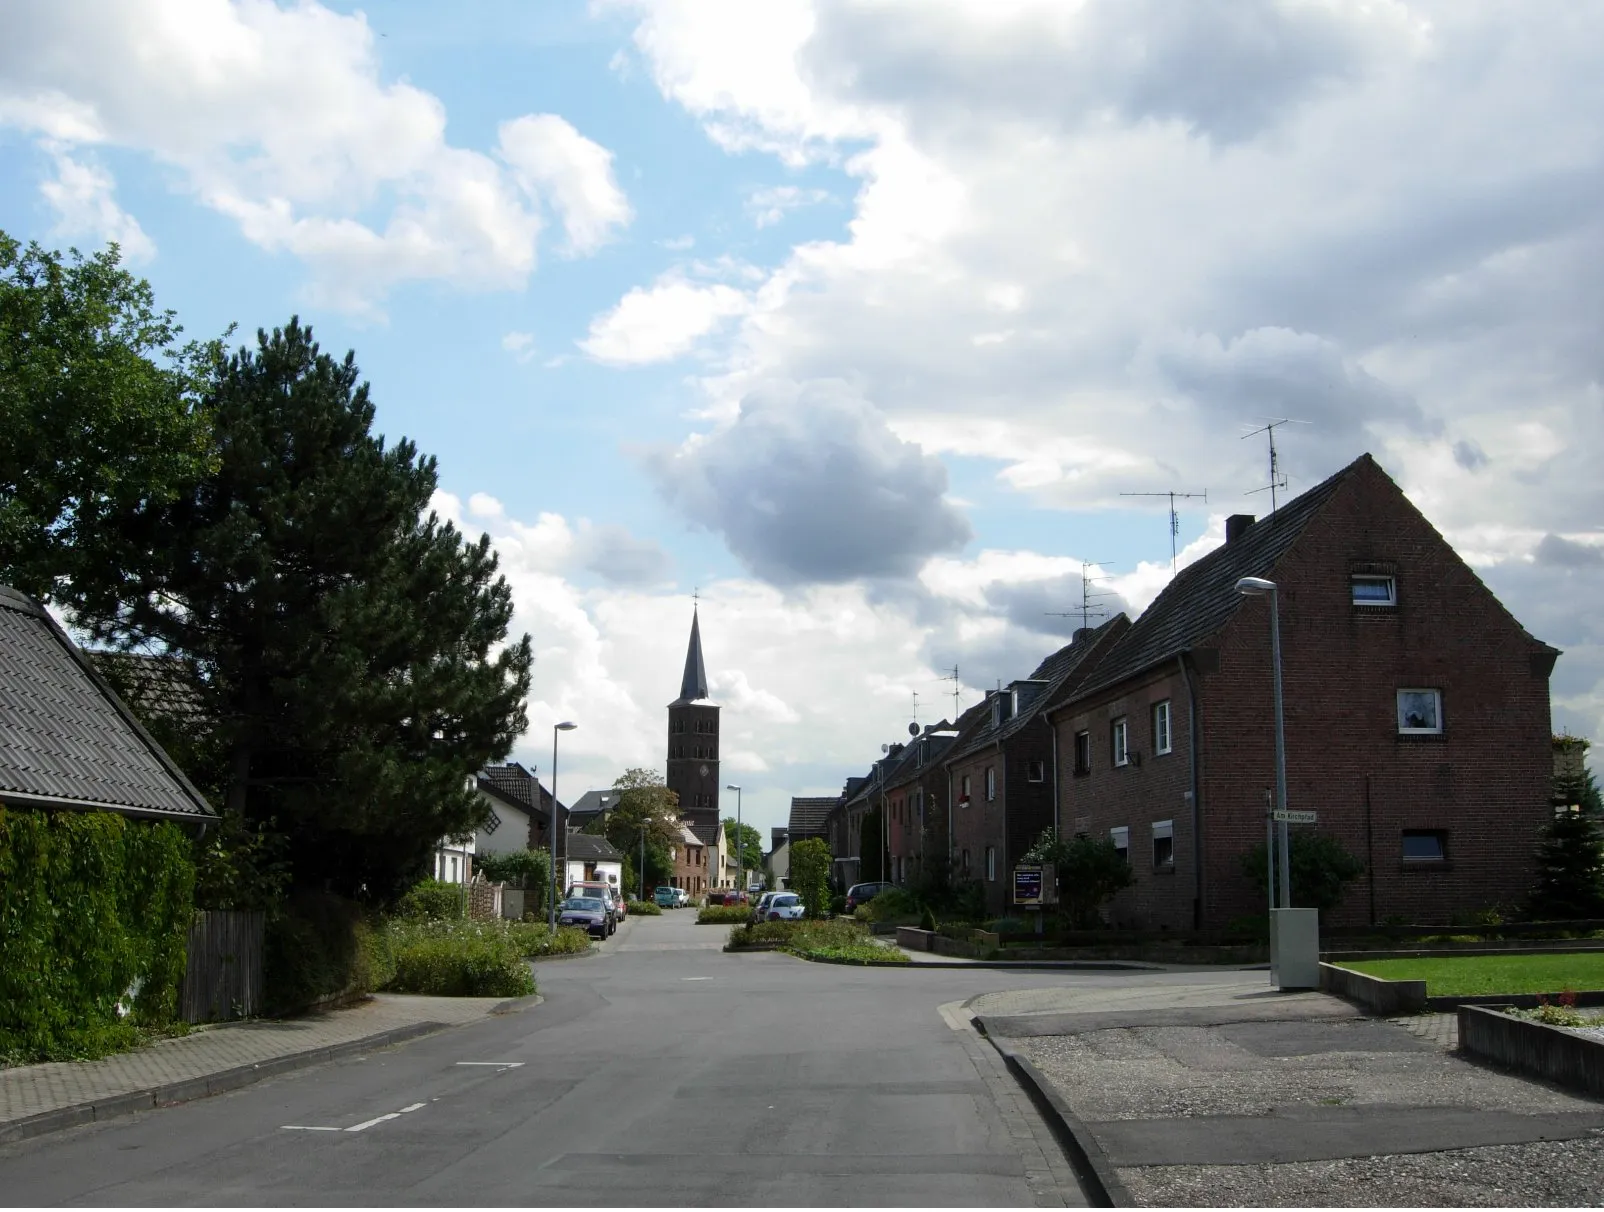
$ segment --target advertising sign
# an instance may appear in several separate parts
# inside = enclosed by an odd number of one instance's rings
[[[1014,869],[1013,903],[1017,906],[1037,907],[1056,904],[1056,872],[1052,864],[1022,864]]]

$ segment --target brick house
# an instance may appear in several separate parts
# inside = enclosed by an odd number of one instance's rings
[[[681,819],[678,842],[670,848],[671,856],[672,874],[669,881],[671,886],[685,889],[693,898],[705,894],[709,885],[708,849],[689,824]]]
[[[882,804],[889,878],[900,885],[906,883],[921,869],[947,855],[951,804],[949,781],[942,761],[961,734],[945,720],[920,732],[890,753],[883,768]]]
[[[1053,731],[1043,712],[1108,652],[1130,624],[1122,614],[1097,628],[1080,628],[1072,642],[1045,658],[1030,676],[995,691],[960,716],[957,734],[943,762],[951,822],[951,857],[955,877],[978,880],[982,883],[989,913],[1005,913],[1012,892],[1010,870],[1043,833],[1055,827],[1054,771],[1057,761]]]
[[[1530,884],[1532,842],[1550,812],[1551,747],[1548,679],[1559,652],[1529,635],[1368,454],[1262,520],[1239,514],[1228,520],[1226,544],[1181,572],[1071,694],[1047,711],[1060,756],[1059,813],[1064,830],[1111,837],[1126,849],[1137,881],[1110,906],[1116,925],[1211,929],[1266,908],[1267,891],[1241,871],[1240,856],[1265,839],[1267,794],[1275,782],[1269,603],[1237,592],[1239,577],[1261,577],[1278,584],[1289,807],[1319,812],[1318,831],[1338,839],[1367,869],[1329,920],[1352,925],[1397,916],[1420,922],[1446,922],[1452,913],[1519,898]]]

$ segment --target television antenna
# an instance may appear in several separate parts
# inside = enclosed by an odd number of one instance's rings
[[[911,734],[917,734],[918,707],[919,693],[915,688],[912,692],[912,715]]]
[[[1275,443],[1274,432],[1277,427],[1288,424],[1310,424],[1310,422],[1296,419],[1281,418],[1269,420],[1266,424],[1243,435],[1243,441],[1264,432],[1268,438],[1269,484],[1248,491],[1247,496],[1266,490],[1270,491],[1272,502],[1271,513],[1277,509],[1277,489],[1287,489],[1288,483],[1287,477],[1280,470],[1277,448]]]
[[[1187,499],[1200,498],[1207,503],[1207,493],[1205,489],[1202,493],[1170,491],[1160,492],[1124,492],[1119,495],[1127,497],[1167,497],[1169,503],[1168,516],[1172,550],[1172,579],[1177,573],[1177,545],[1179,530],[1179,519],[1175,503],[1177,499]]]
[[[1090,578],[1088,574],[1090,567],[1103,567],[1102,562],[1082,560],[1081,564],[1082,582],[1082,602],[1079,610],[1066,612],[1044,612],[1047,616],[1073,618],[1078,614],[1082,619],[1082,629],[1089,628],[1091,617],[1106,617],[1108,612],[1092,605],[1094,601],[1111,596],[1108,592],[1090,592],[1090,585],[1108,578]]]
[[[952,719],[956,724],[959,714],[959,701],[960,693],[959,666],[955,663],[950,673],[939,680],[944,681],[951,681],[953,685],[952,694],[954,702],[954,711]]]

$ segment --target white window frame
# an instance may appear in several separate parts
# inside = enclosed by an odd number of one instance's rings
[[[1112,762],[1115,767],[1123,767],[1130,764],[1128,716],[1120,716],[1111,721],[1111,742]]]
[[[1154,704],[1152,709],[1154,750],[1155,755],[1166,755],[1172,753],[1171,701],[1167,699]]]
[[[989,882],[996,882],[996,848],[993,846],[988,846],[985,851],[986,869],[986,880]]]
[[[1028,783],[1041,783],[1046,781],[1046,762],[1041,759],[1034,759],[1027,762],[1026,773]]]
[[[1151,826],[1151,837],[1153,845],[1153,864],[1155,868],[1168,867],[1173,867],[1175,863],[1174,846],[1174,834],[1173,819],[1163,821],[1153,822]],[[1166,839],[1170,840],[1169,857],[1161,862],[1158,857],[1158,841]]]
[[[1350,583],[1350,596],[1353,605],[1361,607],[1380,608],[1396,607],[1397,601],[1396,578],[1390,575],[1374,574],[1353,574]],[[1358,597],[1357,588],[1361,583],[1384,585],[1387,594],[1385,598]]]
[[[1395,707],[1398,735],[1440,735],[1444,732],[1443,721],[1442,695],[1439,688],[1413,687],[1403,687],[1396,690]],[[1435,720],[1434,726],[1424,727],[1413,727],[1405,725],[1404,706],[1404,695],[1432,695]]]
[[[988,803],[996,800],[996,766],[987,766],[984,773],[985,789],[985,798]]]
[[[1130,829],[1126,826],[1114,827],[1109,830],[1109,836],[1116,849],[1120,851],[1124,857],[1126,862],[1129,863],[1129,839]]]

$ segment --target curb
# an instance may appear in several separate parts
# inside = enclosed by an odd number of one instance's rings
[[[388,1030],[356,1040],[235,1067],[207,1075],[47,1111],[0,1124],[0,1146],[78,1126],[183,1103],[238,1089],[274,1076],[396,1044],[448,1029],[450,1024],[426,1021]]]
[[[597,944],[593,942],[584,952],[570,952],[547,955],[524,957],[532,964],[541,964],[550,962],[588,958],[602,954]]]
[[[1072,1164],[1093,1207],[1134,1207],[1139,1205],[1124,1185],[1089,1131],[1032,1062],[1009,1046],[995,1039],[986,1031],[984,1019],[976,1017],[971,1020],[981,1034],[996,1050],[1051,1127]]]
[[[491,1008],[489,1012],[490,1016],[499,1016],[522,1011],[542,1004],[545,999],[542,995],[537,993],[504,1001]]]

